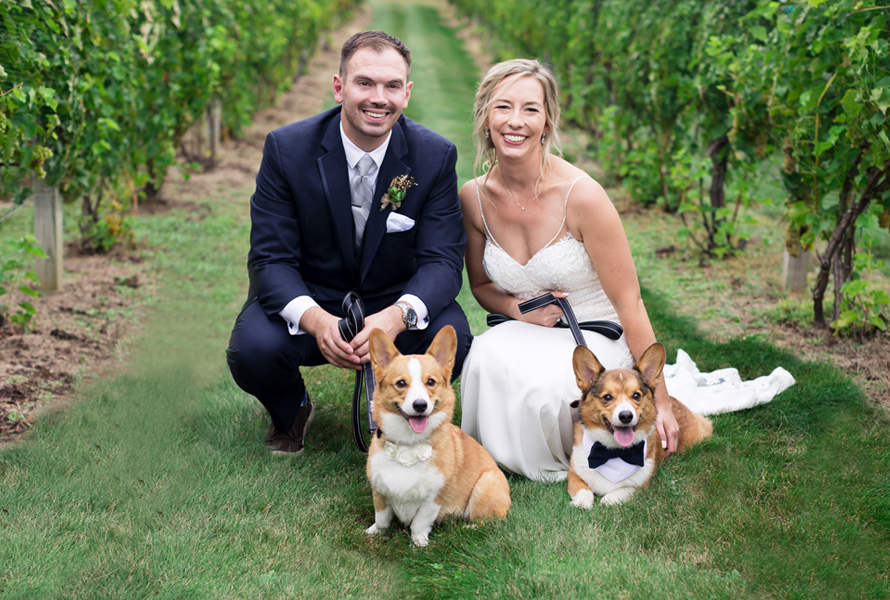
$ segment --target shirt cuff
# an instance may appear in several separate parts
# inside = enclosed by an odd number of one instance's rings
[[[416,327],[409,328],[412,330],[423,330],[427,328],[429,324],[429,312],[424,302],[416,296],[411,294],[404,294],[398,299],[409,304],[414,308],[417,318],[417,322]]]
[[[302,317],[307,309],[319,306],[311,296],[305,295],[296,298],[289,302],[278,314],[286,321],[290,335],[301,335],[307,333],[298,327]]]

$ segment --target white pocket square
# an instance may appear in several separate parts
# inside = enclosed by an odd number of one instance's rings
[[[401,232],[410,230],[415,225],[415,221],[409,217],[395,212],[391,212],[388,217],[386,223],[386,229],[387,233]]]

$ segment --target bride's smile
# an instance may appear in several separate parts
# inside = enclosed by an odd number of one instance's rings
[[[547,130],[545,110],[544,90],[540,82],[531,77],[521,76],[505,80],[496,90],[488,113],[487,124],[499,161],[535,156],[539,161],[542,148],[541,137]]]

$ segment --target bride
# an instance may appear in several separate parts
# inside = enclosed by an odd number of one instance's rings
[[[591,331],[583,332],[588,346],[606,368],[629,367],[656,339],[641,297],[634,263],[619,215],[602,187],[584,172],[559,156],[559,89],[554,76],[536,60],[515,59],[493,66],[479,86],[475,101],[476,171],[484,172],[459,190],[467,234],[466,265],[471,291],[483,309],[515,319],[496,326],[475,338],[464,366],[461,387],[463,429],[482,443],[502,467],[535,480],[565,479],[573,443],[570,402],[580,397],[572,369],[572,353],[576,345],[569,329],[554,327],[564,314],[555,304],[521,315],[517,304],[548,291],[569,301],[579,321],[608,320],[621,324],[625,333],[615,341]],[[676,450],[679,426],[671,411],[664,379],[656,390],[659,433],[668,455]]]

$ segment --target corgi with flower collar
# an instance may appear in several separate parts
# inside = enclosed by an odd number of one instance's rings
[[[367,475],[372,487],[376,521],[365,533],[376,534],[388,528],[394,516],[410,529],[413,543],[426,547],[433,524],[451,513],[472,520],[505,517],[511,505],[509,484],[490,454],[477,442],[452,423],[455,398],[450,381],[457,342],[455,330],[449,325],[438,332],[425,355],[402,355],[380,329],[372,330],[370,337],[370,354],[377,385],[374,395],[373,417],[378,424],[377,433],[369,448],[367,462]]]
[[[595,496],[600,496],[603,505],[624,503],[638,489],[646,486],[665,456],[656,424],[657,411],[654,394],[662,374],[666,356],[664,346],[656,342],[646,350],[632,369],[605,369],[589,349],[582,346],[576,347],[573,357],[573,365],[577,383],[582,392],[579,408],[579,419],[574,426],[574,443],[568,477],[568,491],[573,505],[586,509],[592,508]],[[671,407],[679,425],[678,451],[711,435],[713,426],[707,418],[693,413],[679,401],[670,397]]]

